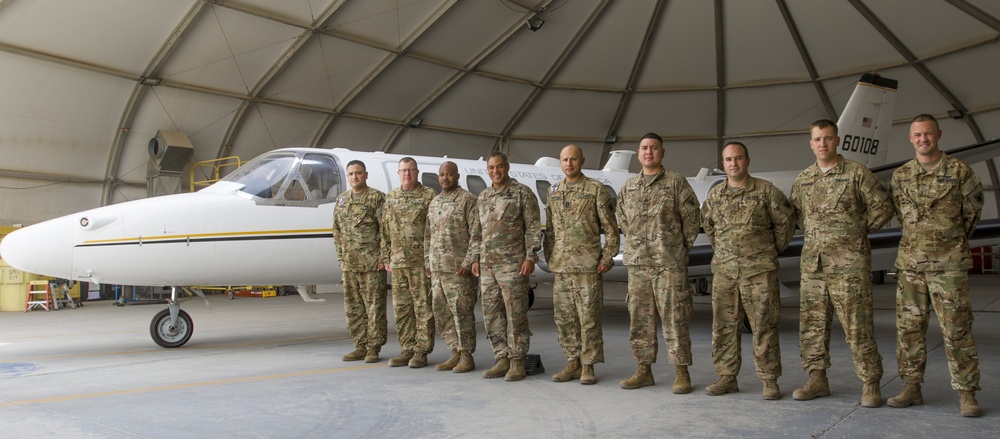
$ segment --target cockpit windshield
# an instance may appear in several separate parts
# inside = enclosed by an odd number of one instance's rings
[[[274,153],[258,157],[224,178],[223,180],[239,183],[245,185],[241,191],[265,199],[273,198],[278,189],[296,160],[296,155],[291,152],[286,153]]]

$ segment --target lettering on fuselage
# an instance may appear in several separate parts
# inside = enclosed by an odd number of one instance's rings
[[[866,154],[875,155],[877,152],[879,144],[879,140],[860,136],[845,135],[842,147],[842,151],[860,152]]]

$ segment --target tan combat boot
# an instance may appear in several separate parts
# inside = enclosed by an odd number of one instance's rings
[[[975,397],[975,393],[972,391],[960,391],[960,403],[962,416],[967,417],[981,417],[981,410]]]
[[[722,375],[716,382],[705,389],[706,394],[713,396],[717,396],[732,393],[739,392],[737,378],[732,375]]]
[[[580,377],[580,383],[586,385],[591,385],[596,383],[596,377],[594,371],[594,364],[583,364],[583,365]]]
[[[624,389],[635,389],[647,386],[651,386],[655,384],[654,378],[651,372],[650,364],[644,363],[638,363],[638,367],[631,377],[626,380],[620,382],[620,387]]]
[[[797,389],[793,392],[793,398],[800,401],[807,400],[811,400],[817,397],[821,397],[830,396],[829,383],[824,369],[818,369],[809,371],[809,378],[804,386]]]
[[[464,351],[460,351],[460,359],[458,364],[452,370],[453,373],[465,373],[471,371],[475,369],[475,363],[474,359],[471,354],[471,352],[463,350]]]
[[[519,381],[525,378],[526,374],[524,366],[524,362],[523,358],[511,358],[510,361],[510,366],[508,371],[505,376],[505,381]]]
[[[361,360],[365,358],[365,350],[358,346],[355,350],[347,354],[342,357],[342,361],[348,362],[351,361],[357,361]]]
[[[877,382],[868,382],[864,383],[861,401],[861,406],[869,408],[873,408],[880,407],[882,404],[880,387],[880,383],[876,381]]]
[[[555,382],[565,382],[574,379],[580,378],[581,374],[581,367],[579,358],[569,359],[564,369],[552,376],[552,380]]]
[[[428,363],[427,358],[427,354],[422,352],[415,352],[411,358],[408,362],[408,366],[411,368],[420,368],[425,367]]]
[[[676,366],[676,375],[675,382],[672,388],[673,394],[686,394],[692,392],[692,387],[690,377],[687,366]]]
[[[483,378],[490,379],[502,377],[509,371],[510,367],[510,360],[506,357],[498,359],[493,367],[483,372]]]
[[[923,404],[923,401],[920,383],[907,383],[902,391],[897,395],[888,399],[887,404],[888,406],[896,408],[904,408],[913,405],[919,405]]]
[[[381,360],[379,355],[380,349],[378,348],[368,348],[364,359],[366,363],[375,363]]]
[[[781,399],[782,395],[778,386],[776,379],[762,379],[763,387],[762,395],[762,399],[767,400],[777,400]]]
[[[453,370],[458,364],[461,358],[459,351],[456,349],[452,349],[452,357],[447,360],[446,362],[438,364],[435,368],[438,371],[444,371]]]
[[[397,367],[406,366],[414,354],[412,351],[404,350],[397,357],[391,358],[388,362],[389,367]]]

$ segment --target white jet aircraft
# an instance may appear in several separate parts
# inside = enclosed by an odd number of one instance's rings
[[[336,195],[346,190],[345,165],[353,159],[365,162],[370,176],[367,184],[384,192],[398,186],[397,163],[402,155],[321,149],[293,148],[275,150],[261,155],[218,182],[197,192],[156,197],[92,209],[23,228],[5,236],[0,249],[4,260],[20,270],[79,281],[126,285],[164,285],[173,287],[167,308],[155,315],[149,328],[153,340],[162,347],[180,347],[190,339],[194,328],[190,316],[179,307],[178,287],[217,285],[295,285],[305,301],[323,300],[310,297],[306,286],[333,284],[341,281],[331,230]],[[886,155],[884,140],[890,128],[896,81],[867,74],[859,83],[839,123],[843,155],[871,166],[884,164]],[[489,183],[485,161],[416,156],[422,184],[439,189],[436,175],[439,165],[448,159],[456,163],[462,175],[461,186],[478,195]],[[541,158],[535,165],[511,164],[510,176],[529,186],[544,204],[549,186],[564,177],[555,158]],[[613,195],[631,175],[627,169],[634,151],[615,151],[603,170],[585,170],[585,174],[604,183]],[[711,250],[703,236],[691,257],[691,276],[708,276]],[[725,174],[711,174],[705,170],[689,180],[700,200]],[[772,181],[787,192],[798,171],[753,174]],[[782,265],[798,267],[794,250]],[[617,272],[624,277],[619,258]],[[190,290],[204,298],[198,289]]]

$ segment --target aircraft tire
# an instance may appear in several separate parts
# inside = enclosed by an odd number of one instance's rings
[[[872,271],[872,282],[877,285],[883,285],[885,282],[886,274],[886,270]]]
[[[708,279],[704,277],[701,277],[696,280],[696,284],[697,290],[698,295],[704,295],[708,293],[709,286]]]
[[[193,322],[189,315],[184,310],[179,310],[176,327],[171,328],[169,323],[170,319],[169,309],[163,309],[154,316],[150,325],[150,334],[155,343],[164,348],[174,348],[182,346],[190,339],[193,333]]]
[[[533,288],[529,288],[528,299],[528,306],[529,310],[532,307],[535,300],[535,295],[534,290]]]

